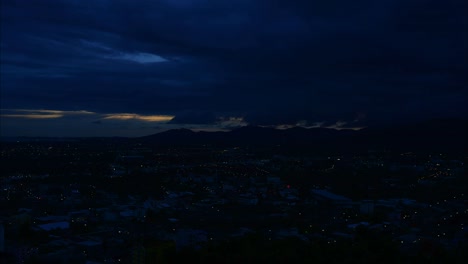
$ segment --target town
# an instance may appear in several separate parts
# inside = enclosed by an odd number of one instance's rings
[[[467,157],[460,154],[388,151],[384,149],[355,153],[316,153],[312,150],[299,152],[279,146],[266,147],[193,145],[183,146],[157,146],[129,140],[109,139],[45,140],[19,139],[2,142],[1,152],[0,205],[0,250],[6,263],[171,263],[189,255],[196,262],[228,262],[266,260],[281,262],[284,258],[305,257],[296,261],[315,260],[326,252],[342,252],[334,257],[337,262],[351,255],[362,254],[364,259],[397,258],[406,261],[430,259],[466,260],[468,213],[466,186],[467,180],[464,168]],[[299,248],[315,249],[316,255],[298,254]],[[236,251],[234,255],[226,252],[226,248]]]

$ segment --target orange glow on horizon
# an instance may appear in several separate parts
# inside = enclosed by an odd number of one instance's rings
[[[65,116],[78,115],[87,115],[96,114],[93,112],[83,110],[75,111],[54,110],[44,109],[1,109],[0,111],[4,112],[8,112],[8,114],[0,114],[0,117],[9,118],[13,118],[36,119],[52,119],[61,118]]]
[[[63,114],[7,114],[3,115],[0,115],[0,117],[13,118],[18,118],[35,119],[51,119],[60,118],[64,116]]]
[[[175,116],[167,115],[142,115],[131,113],[118,113],[116,114],[106,114],[104,118],[102,119],[119,120],[137,120],[151,122],[167,122],[172,120]]]

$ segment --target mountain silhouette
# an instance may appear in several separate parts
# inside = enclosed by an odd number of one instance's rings
[[[277,129],[268,127],[248,126],[238,128],[228,132],[197,132],[187,129],[175,129],[136,139],[150,144],[167,145],[178,145],[217,144],[229,146],[240,145],[260,146],[277,145],[293,147],[301,147],[321,149],[348,150],[387,149],[417,151],[467,151],[467,121],[455,119],[440,119],[417,123],[395,126],[365,128],[360,130],[340,130],[325,128],[311,128],[295,127],[287,129]]]

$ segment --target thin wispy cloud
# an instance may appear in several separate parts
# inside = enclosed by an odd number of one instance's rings
[[[244,119],[243,117],[222,117],[218,123],[216,124],[220,127],[225,128],[233,128],[238,127],[247,126],[248,124]]]
[[[110,52],[115,52],[115,50],[105,45],[98,42],[90,41],[82,39],[83,40],[80,40],[81,43],[84,47],[93,49],[101,51]]]
[[[1,109],[0,117],[9,118],[41,119],[52,119],[68,117],[73,116],[90,116],[104,120],[119,120],[123,121],[130,120],[134,120],[150,122],[167,122],[173,119],[176,116],[168,115],[142,115],[134,113],[98,113],[90,111],[83,110],[75,111],[57,110],[39,109]]]
[[[0,112],[1,112],[0,117],[9,118],[14,118],[37,119],[50,119],[61,118],[66,116],[87,115],[93,115],[97,113],[84,110],[74,111],[55,110],[41,109],[35,110],[37,109],[1,109]]]
[[[156,63],[167,62],[168,60],[158,55],[153,54],[149,53],[123,53],[113,56],[111,56],[111,58],[133,62],[139,63],[142,64]]]
[[[103,118],[103,119],[110,120],[134,120],[150,122],[167,122],[172,120],[175,116],[169,115],[141,115],[133,113],[116,113],[114,114],[105,114]]]
[[[84,48],[90,50],[94,50],[92,51],[101,54],[97,55],[107,59],[112,59],[124,61],[133,62],[141,64],[145,64],[167,62],[167,59],[159,55],[146,52],[126,52],[119,49],[108,46],[102,43],[86,40],[81,40],[80,42]]]
[[[1,117],[10,118],[16,118],[35,119],[50,119],[59,118],[63,117],[63,115],[57,114],[2,114]]]
[[[350,123],[342,121],[338,121],[330,125],[325,125],[325,122],[315,122],[311,124],[303,120],[301,121],[300,121],[295,124],[282,124],[274,126],[263,126],[266,127],[273,127],[277,129],[283,130],[292,128],[296,127],[300,127],[308,129],[315,128],[323,128],[339,130],[360,130],[366,127],[358,126],[354,126]]]
[[[324,128],[340,130],[360,130],[364,128],[365,127],[359,126],[353,126],[352,123],[345,122],[340,120],[340,121],[335,122],[335,124],[328,126],[324,126]]]

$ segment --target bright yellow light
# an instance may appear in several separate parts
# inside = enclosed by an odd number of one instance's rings
[[[49,119],[60,118],[64,116],[65,115],[59,114],[6,114],[4,115],[0,115],[0,117],[13,118],[18,118],[35,119]]]
[[[38,113],[43,114],[61,114],[65,115],[80,114],[94,114],[96,113],[84,110],[72,111],[60,110],[40,109],[1,109],[1,111],[16,112]]]
[[[167,122],[173,119],[176,116],[166,115],[141,115],[133,113],[123,113],[101,114],[84,110],[74,111],[57,110],[43,109],[0,109],[1,112],[0,117],[9,118],[39,119],[52,119],[65,117],[69,116],[86,115],[98,115],[104,119],[113,120],[136,120],[148,122]]]
[[[137,120],[151,122],[166,122],[171,120],[176,116],[164,115],[142,115],[130,113],[117,113],[115,114],[106,114],[104,118],[104,119],[119,120]]]
[[[75,111],[52,110],[44,109],[1,109],[0,111],[4,112],[8,112],[8,114],[1,114],[0,117],[10,118],[14,118],[37,119],[50,119],[61,118],[65,116],[74,115],[83,115],[96,114],[93,112],[83,110]]]

